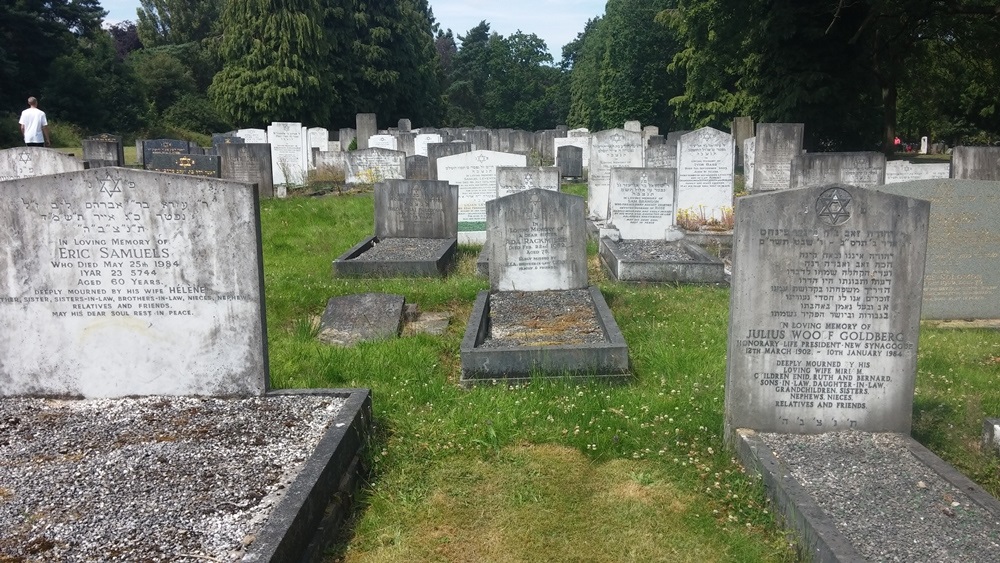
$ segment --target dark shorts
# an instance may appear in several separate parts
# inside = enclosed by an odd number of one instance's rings
[[[40,147],[44,147],[45,145],[44,141],[43,143],[25,143],[25,146]]]

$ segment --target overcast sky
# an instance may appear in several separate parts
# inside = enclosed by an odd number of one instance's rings
[[[462,35],[485,19],[490,25],[491,30],[507,37],[518,30],[526,34],[533,33],[544,40],[556,63],[561,59],[562,46],[576,38],[577,34],[582,32],[588,19],[603,15],[606,0],[430,0],[431,7],[442,30],[451,29],[456,37]],[[136,11],[140,4],[139,0],[100,0],[102,5],[109,13],[106,20],[112,23],[128,20],[137,21]]]

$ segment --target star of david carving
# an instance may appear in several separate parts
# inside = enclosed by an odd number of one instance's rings
[[[619,133],[616,133],[610,137],[611,140],[615,142],[620,142],[624,140],[624,136]]]
[[[832,188],[825,191],[817,198],[816,207],[819,218],[829,225],[834,226],[843,224],[850,218],[851,214],[849,207],[852,199],[850,193],[842,188]]]
[[[528,173],[524,175],[523,180],[523,184],[526,189],[532,188],[534,186],[533,181],[533,175],[529,173]]]
[[[485,162],[489,160],[489,157],[483,154],[482,154],[477,157],[477,160],[481,163]]]
[[[27,151],[23,151],[18,154],[18,158],[22,163],[26,163],[31,162],[31,155]]]
[[[100,192],[107,194],[110,198],[116,193],[121,193],[121,186],[120,188],[121,180],[119,179],[113,179],[109,172],[106,177],[100,180],[101,185]]]

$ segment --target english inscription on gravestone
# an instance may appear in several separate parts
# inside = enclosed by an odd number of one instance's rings
[[[458,204],[458,187],[444,181],[422,180],[388,180],[375,185],[375,234],[380,239],[395,237],[404,238],[457,238]]]
[[[836,152],[801,154],[792,158],[790,172],[790,187],[795,188],[840,183],[861,187],[875,187],[885,183],[886,161],[884,154],[871,151],[863,152]]]
[[[801,154],[804,135],[804,123],[758,123],[756,128],[753,193],[788,189],[790,185],[791,159]]]
[[[624,239],[664,240],[667,231],[674,223],[675,211],[674,207],[676,179],[676,170],[661,168],[615,168],[611,172],[610,215],[609,220]]]
[[[619,167],[642,167],[644,158],[641,133],[622,129],[611,129],[593,134],[591,141],[591,152],[589,161],[588,184],[588,215],[598,221],[605,221],[608,216],[608,201],[611,169]]]
[[[844,185],[832,185],[748,196],[737,200],[734,242],[726,389],[726,435],[739,428],[786,433],[817,433],[841,430],[910,433],[921,298],[930,206],[928,202]]]

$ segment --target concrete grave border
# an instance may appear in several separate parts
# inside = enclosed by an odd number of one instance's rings
[[[457,239],[424,239],[442,241],[442,250],[431,260],[368,260],[362,261],[352,260],[372,248],[380,239],[376,236],[370,236],[354,246],[333,261],[332,268],[334,277],[444,277],[454,267],[457,250]],[[445,247],[444,241],[451,241]]]
[[[688,261],[650,260],[629,260],[624,256],[619,243],[607,237],[602,237],[600,241],[599,253],[601,265],[611,278],[623,282],[655,282],[678,283],[723,283],[727,282],[724,262],[712,256],[696,245],[681,240],[675,244],[693,259]]]

